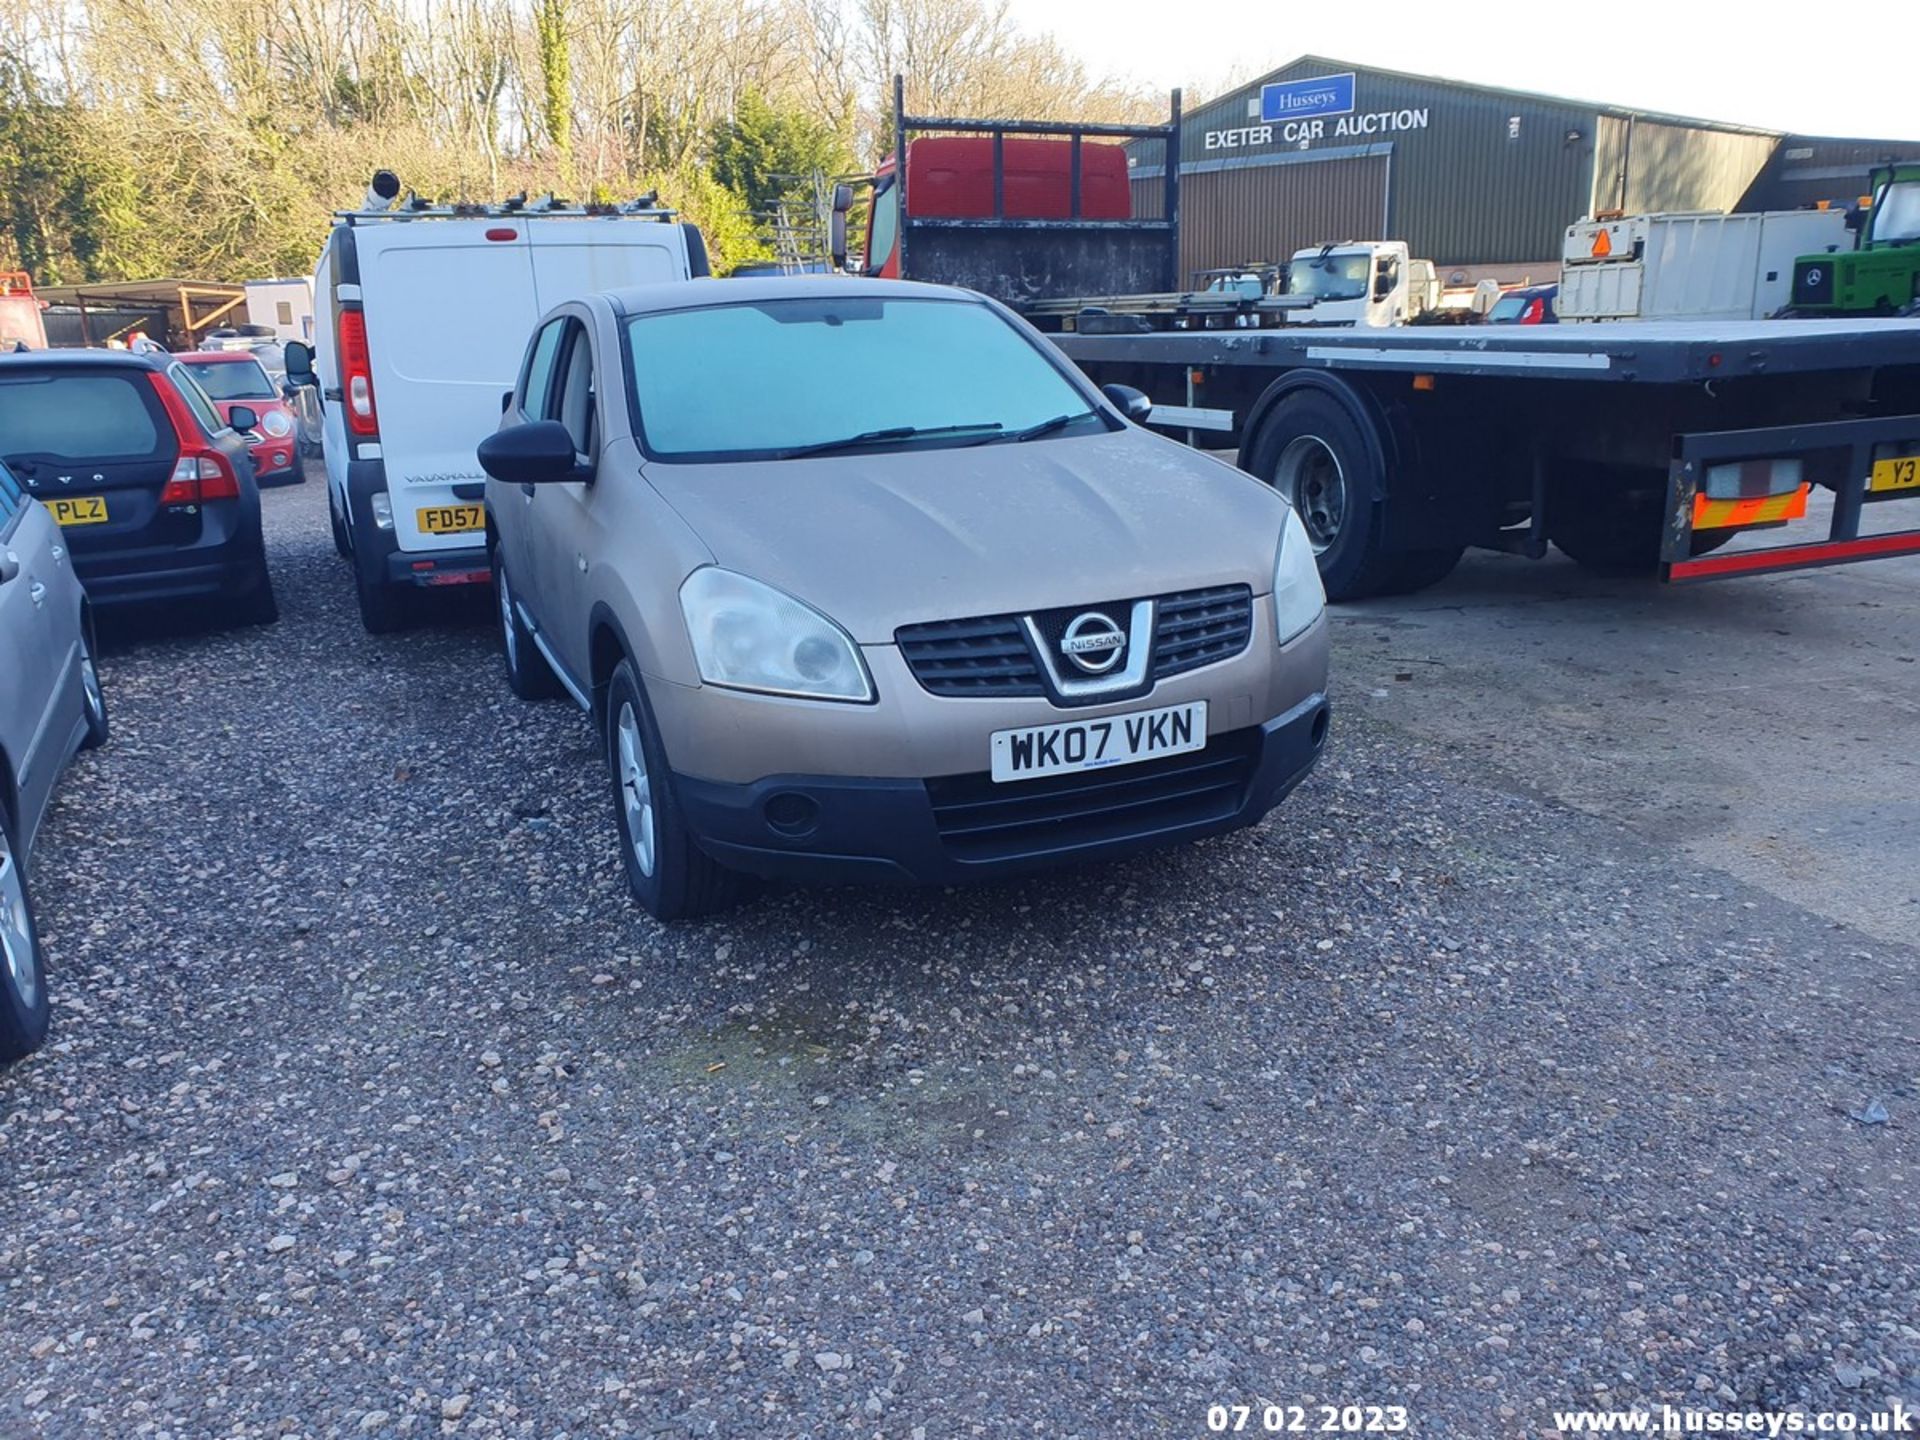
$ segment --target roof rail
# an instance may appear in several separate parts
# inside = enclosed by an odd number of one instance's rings
[[[429,201],[410,190],[396,201],[400,183],[390,170],[377,173],[361,209],[332,211],[333,217],[350,225],[375,221],[403,221],[440,218],[482,218],[515,216],[570,217],[637,217],[667,221],[676,217],[679,211],[658,205],[658,190],[621,202],[576,204],[550,193],[531,199],[524,191],[495,204]]]

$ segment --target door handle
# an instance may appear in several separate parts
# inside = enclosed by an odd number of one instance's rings
[[[36,580],[29,583],[29,598],[36,607],[43,607],[48,593],[46,585]]]

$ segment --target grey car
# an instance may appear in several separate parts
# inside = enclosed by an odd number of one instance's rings
[[[0,464],[0,871],[0,1061],[15,1059],[36,1049],[45,1038],[49,1016],[44,958],[27,885],[27,868],[35,836],[57,780],[76,750],[105,743],[109,725],[95,660],[91,618],[61,531],[44,505],[31,498],[5,464]]]
[[[803,278],[682,282],[586,298],[554,309],[536,329],[498,431],[479,446],[507,680],[522,698],[566,692],[597,719],[609,766],[620,852],[634,897],[660,918],[694,915],[732,899],[742,874],[808,880],[956,883],[1167,844],[1255,823],[1309,773],[1328,732],[1325,601],[1307,536],[1282,496],[1233,467],[1143,429],[1146,397],[1118,385],[1101,392],[1011,311],[970,292],[893,281]]]

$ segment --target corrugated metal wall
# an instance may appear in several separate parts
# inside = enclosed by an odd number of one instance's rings
[[[1264,262],[1284,262],[1298,249],[1329,241],[1377,237],[1387,230],[1388,157],[1378,155],[1233,168],[1183,176],[1181,191],[1182,230],[1181,267],[1183,281],[1197,270]]]
[[[1627,214],[1735,209],[1770,162],[1779,138],[1773,135],[1693,128],[1635,117],[1599,115],[1591,208],[1596,210],[1623,209]]]
[[[1798,209],[1823,202],[1845,209],[1867,193],[1872,167],[1889,159],[1908,162],[1920,160],[1920,142],[1885,141],[1786,136],[1776,150],[1772,162],[1742,198],[1739,208],[1746,210]]]

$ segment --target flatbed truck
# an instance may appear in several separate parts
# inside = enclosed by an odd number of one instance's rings
[[[1616,322],[1579,326],[1343,329],[1296,324],[1296,307],[1230,294],[1174,294],[1179,228],[1179,165],[1166,164],[1159,215],[1084,214],[1077,183],[1061,216],[1009,214],[1000,166],[1010,136],[1049,138],[1065,147],[1071,179],[1096,171],[1087,152],[1126,139],[1159,140],[1167,157],[1179,156],[1179,95],[1166,125],[1082,125],[909,115],[896,77],[891,206],[876,207],[887,274],[970,286],[1024,313],[1097,383],[1139,389],[1154,405],[1148,422],[1196,445],[1236,451],[1240,466],[1288,494],[1307,525],[1329,595],[1337,600],[1420,589],[1445,577],[1469,545],[1543,556],[1551,543],[1585,566],[1650,571],[1678,583],[1920,553],[1920,320],[1878,319]],[[927,132],[982,137],[980,193],[993,196],[990,213],[916,214],[909,146]],[[1862,527],[1864,514],[1905,500],[1917,528]],[[1766,527],[1788,542],[1715,554],[1736,535]],[[1834,494],[1823,535],[1807,517],[1813,489]],[[1164,277],[1165,294],[1145,293],[1140,277]]]

